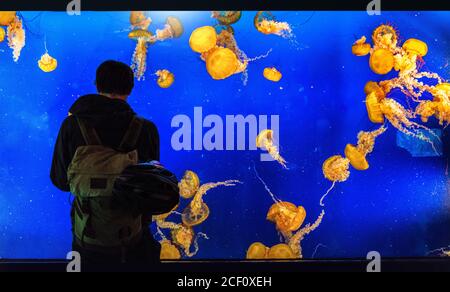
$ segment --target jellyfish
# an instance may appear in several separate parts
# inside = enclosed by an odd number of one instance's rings
[[[380,103],[377,96],[375,92],[370,93],[372,94],[367,95],[366,100],[366,106],[368,114],[369,120],[374,123],[381,124],[385,123],[384,122],[384,115],[381,109]]]
[[[17,15],[16,11],[0,11],[0,26],[8,26],[16,19],[16,15]]]
[[[370,65],[370,67],[374,73],[381,75],[385,75],[391,72],[394,68],[395,64],[395,60],[394,55],[391,51],[384,49],[376,49],[372,54],[369,61]]]
[[[180,260],[182,256],[179,250],[171,241],[167,240],[164,240],[160,242],[161,246],[161,250],[160,257],[161,260]]]
[[[323,208],[325,199],[335,187],[338,182],[343,182],[347,181],[350,176],[350,172],[349,170],[350,164],[350,160],[339,155],[337,155],[329,158],[325,161],[322,168],[325,178],[333,183],[329,190],[323,195],[320,201],[320,204]]]
[[[258,242],[256,242],[251,245],[247,251],[246,259],[249,260],[263,260],[267,258],[268,254],[270,249],[262,243]]]
[[[270,12],[266,11],[259,11],[256,15],[254,19],[254,24],[257,30],[262,33],[267,35],[272,34],[280,36],[286,38],[292,38],[292,29],[288,22],[277,22],[274,17]]]
[[[5,30],[1,27],[0,28],[0,43],[4,41],[5,39],[6,34]]]
[[[57,67],[58,63],[56,59],[52,57],[46,52],[45,54],[41,56],[40,60],[38,61],[38,65],[40,69],[44,72],[48,73],[54,71]]]
[[[227,187],[236,186],[236,184],[241,182],[235,180],[229,180],[224,182],[210,183],[205,184],[200,187],[196,193],[194,197],[190,203],[182,213],[182,221],[185,226],[193,227],[199,225],[209,218],[210,212],[209,208],[203,200],[203,196],[209,191],[220,186],[225,186]]]
[[[371,49],[371,45],[367,43],[366,44],[367,39],[364,35],[363,37],[355,42],[352,47],[352,53],[356,56],[366,56],[370,53]]]
[[[139,81],[143,79],[147,68],[147,60],[148,44],[155,43],[152,39],[153,36],[151,32],[144,30],[139,29],[133,31],[129,33],[129,38],[133,40],[138,41],[132,58],[132,63],[131,67],[133,70],[135,76]]]
[[[218,22],[222,25],[226,25],[228,26],[236,23],[241,19],[242,15],[242,11],[213,11],[212,13],[212,17],[218,20]]]
[[[429,91],[433,94],[433,100],[421,101],[417,107],[415,114],[421,117],[421,118],[424,123],[428,122],[430,117],[435,116],[441,125],[447,126],[450,122],[450,83],[441,83],[436,86]]]
[[[166,21],[165,27],[162,29],[158,29],[156,32],[156,39],[160,41],[165,41],[163,40],[174,38],[179,38],[183,34],[184,30],[183,26],[181,22],[177,17],[169,16]]]
[[[288,244],[279,244],[270,248],[267,254],[267,259],[274,260],[292,260],[297,259],[300,257],[296,257],[296,254]]]
[[[263,130],[257,137],[256,142],[256,146],[261,149],[267,151],[272,158],[279,163],[285,168],[287,169],[287,163],[283,157],[281,156],[277,146],[275,145],[274,140],[274,135],[273,130],[272,130],[266,129],[268,130]]]
[[[273,67],[271,68],[265,68],[263,74],[266,79],[273,82],[279,82],[282,78],[282,73],[277,70],[277,69]]]
[[[385,132],[386,128],[382,125],[379,129],[371,132],[367,132],[361,131],[358,135],[358,142],[357,146],[351,145],[353,144],[348,144],[345,149],[345,157],[349,160],[351,165],[357,170],[364,171],[370,168],[366,158],[367,155],[373,152],[374,147],[376,138]]]
[[[14,62],[18,62],[21,52],[25,44],[26,37],[25,32],[22,21],[17,15],[8,26],[7,31],[8,41],[8,45],[13,51],[13,58]]]
[[[278,231],[285,237],[289,237],[293,234],[291,233],[297,231],[301,227],[305,220],[306,216],[306,209],[302,206],[297,207],[297,206],[291,203],[287,202],[276,202],[270,209],[267,215],[267,220],[271,222],[275,223],[277,231]]]
[[[189,170],[187,171],[186,171],[180,183],[179,184],[180,194],[183,198],[187,199],[191,199],[197,192],[200,186],[200,181],[198,175],[194,172]]]
[[[189,42],[191,48],[194,52],[201,53],[205,53],[211,50],[216,47],[217,39],[217,34],[215,29],[211,26],[205,26],[195,29],[191,34]]]
[[[151,23],[152,23],[152,19],[149,17],[147,17],[143,11],[134,11],[130,13],[130,23],[134,29],[136,29],[147,30]]]
[[[390,25],[381,25],[375,29],[372,35],[372,39],[374,43],[375,48],[380,48],[388,50],[395,50],[397,46],[398,40],[398,34],[394,27]]]
[[[222,80],[227,78],[233,75],[238,71],[239,65],[239,61],[235,53],[231,50],[227,48],[216,48],[212,53],[207,56],[206,62],[207,70],[211,77],[216,80]]]
[[[404,43],[402,49],[411,54],[420,56],[421,57],[425,57],[428,53],[428,47],[426,43],[417,39],[409,39]]]
[[[169,71],[164,69],[165,70],[159,70],[155,73],[158,77],[157,83],[161,88],[166,89],[170,87],[171,87],[175,80],[175,78],[174,74]]]

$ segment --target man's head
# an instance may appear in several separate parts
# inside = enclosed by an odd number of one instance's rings
[[[126,100],[131,93],[133,89],[134,85],[134,76],[133,72],[129,66],[123,63],[115,61],[107,61],[102,64],[98,67],[96,74],[96,85],[98,93],[107,96],[111,98],[117,98],[121,99]]]

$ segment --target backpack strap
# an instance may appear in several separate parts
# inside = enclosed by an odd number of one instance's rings
[[[143,127],[143,121],[139,118],[136,116],[134,116],[124,137],[118,148],[119,151],[121,151],[125,152],[131,149],[135,149]]]
[[[86,125],[85,121],[77,117],[77,121],[86,145],[90,146],[91,145],[102,145],[101,141],[95,129]]]

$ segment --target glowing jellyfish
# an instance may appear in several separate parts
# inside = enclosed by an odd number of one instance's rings
[[[207,56],[206,62],[207,70],[211,77],[216,80],[222,80],[227,78],[233,75],[238,71],[239,65],[239,61],[235,53],[231,50],[227,48],[216,48],[212,53]]]
[[[398,41],[398,34],[394,27],[390,25],[381,25],[375,29],[372,35],[372,39],[376,48],[381,48],[389,50],[394,49],[396,48]]]
[[[131,24],[133,28],[135,28],[143,30],[147,30],[150,25],[152,22],[151,18],[146,16],[145,12],[141,11],[134,11],[130,13],[130,24]]]
[[[0,14],[0,26],[8,26],[15,20],[16,16],[16,11],[1,11]]]
[[[139,29],[140,30],[135,30],[129,33],[129,38],[133,40],[138,41],[132,58],[132,63],[131,67],[133,70],[135,76],[139,81],[143,79],[147,68],[147,62],[148,44],[154,42],[152,33],[148,31]]]
[[[161,244],[161,248],[160,259],[163,260],[180,260],[182,256],[179,250],[171,241],[167,240],[163,240],[160,244]]]
[[[279,232],[285,236],[290,236],[292,232],[297,231],[301,227],[305,220],[306,216],[306,212],[305,208],[301,206],[297,207],[297,206],[291,203],[287,202],[277,202],[271,207],[267,215],[267,220],[271,222],[275,223],[276,227]]]
[[[25,31],[23,27],[23,24],[21,20],[17,15],[9,25],[7,29],[8,42],[8,46],[13,50],[13,61],[18,62],[21,52],[25,45],[26,36],[25,35]]]
[[[273,130],[272,130],[266,129],[268,130],[263,130],[257,137],[256,142],[256,146],[261,149],[267,151],[272,158],[279,163],[285,168],[287,168],[287,164],[285,160],[280,154],[278,147],[275,144],[274,139],[274,135]]]
[[[209,208],[203,200],[204,195],[209,191],[220,186],[224,186],[229,187],[236,186],[236,184],[241,182],[234,180],[229,180],[229,181],[213,183],[208,183],[201,186],[196,193],[194,197],[190,203],[182,213],[182,220],[184,225],[189,227],[193,227],[202,224],[209,217],[210,213]]]
[[[44,72],[48,73],[54,71],[57,67],[58,63],[56,59],[52,57],[47,53],[43,54],[38,62],[38,65],[40,69]]]
[[[292,37],[292,29],[288,22],[277,22],[274,17],[270,12],[266,11],[259,11],[256,15],[254,19],[254,25],[258,31],[262,33],[267,35],[272,34],[284,37],[284,38],[288,38]]]
[[[0,43],[4,41],[5,39],[6,33],[4,29],[0,27]]]
[[[194,172],[189,170],[187,171],[186,171],[180,183],[179,184],[180,194],[183,198],[187,199],[191,199],[197,192],[200,186],[200,181],[198,175]]]
[[[377,82],[369,81],[371,82],[366,83],[364,90],[366,96],[371,94],[374,93],[378,101],[380,101],[386,97],[386,94]]]
[[[269,248],[262,243],[258,242],[256,242],[251,245],[247,251],[246,259],[249,260],[262,260],[267,258],[269,250]]]
[[[356,56],[366,56],[370,53],[371,49],[371,45],[367,43],[366,44],[367,39],[364,35],[363,37],[355,42],[352,47],[352,53]]]
[[[193,31],[190,37],[189,43],[192,50],[198,53],[203,53],[207,52],[216,47],[217,39],[217,34],[215,29],[211,26],[205,26],[196,29]]]
[[[366,109],[367,107],[368,116],[371,122],[381,124],[385,123],[384,122],[384,115],[381,109],[380,101],[379,100],[376,92],[373,92],[366,96]]]
[[[269,249],[267,256],[268,259],[275,260],[290,260],[297,259],[297,258],[294,252],[290,246],[286,244],[279,244]]]
[[[282,78],[282,73],[277,70],[277,69],[273,67],[271,68],[265,68],[263,74],[266,79],[273,82],[279,82]]]
[[[333,183],[329,190],[323,195],[320,201],[320,204],[323,208],[325,198],[329,195],[334,188],[338,182],[343,182],[347,181],[350,176],[350,172],[349,170],[350,166],[350,162],[348,158],[345,158],[339,155],[331,157],[325,161],[322,167],[324,177]]]
[[[413,54],[418,55],[421,57],[425,57],[428,53],[428,47],[426,43],[417,39],[408,39],[403,45],[403,49],[409,53]]]
[[[385,75],[389,73],[393,70],[395,65],[395,61],[393,53],[391,51],[384,49],[378,49],[372,53],[370,60],[370,67],[374,73],[381,75]]]
[[[242,15],[242,11],[213,11],[212,13],[212,17],[218,20],[219,23],[223,25],[228,25],[228,26],[236,23],[241,19]]]
[[[169,16],[166,21],[165,27],[162,29],[158,29],[156,32],[156,38],[161,41],[163,41],[167,39],[175,38],[179,38],[183,34],[184,30],[183,26],[181,22],[177,17]]]
[[[383,126],[376,130],[371,132],[367,132],[361,131],[358,135],[358,142],[357,146],[350,144],[347,145],[345,151],[346,158],[349,160],[351,165],[357,170],[364,171],[370,168],[366,158],[367,155],[373,152],[374,147],[376,138],[385,132],[386,128]]]
[[[167,70],[159,70],[155,73],[158,77],[157,83],[161,88],[166,89],[170,87],[171,87],[175,80],[175,78],[174,74]]]

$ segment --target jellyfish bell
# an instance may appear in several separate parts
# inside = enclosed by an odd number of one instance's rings
[[[168,240],[164,240],[159,244],[161,244],[161,248],[160,259],[163,260],[180,260],[182,256],[178,248],[174,245]]]
[[[38,65],[40,69],[44,72],[48,73],[54,71],[57,67],[58,63],[56,59],[52,57],[47,53],[43,54],[38,62]]]
[[[349,168],[350,164],[349,160],[339,155],[337,155],[329,158],[325,161],[322,167],[323,173],[326,179],[330,180],[332,182],[344,182],[349,178],[350,174]]]
[[[276,224],[277,229],[283,234],[288,234],[297,230],[301,227],[305,220],[306,216],[306,210],[301,206],[298,207],[291,203],[287,202],[277,202],[271,207],[267,215],[267,220]]]
[[[6,36],[6,34],[5,30],[1,27],[0,28],[0,43],[4,41]]]
[[[266,79],[273,82],[279,82],[282,78],[282,73],[277,70],[277,69],[273,67],[271,68],[265,68],[263,74]]]
[[[267,258],[267,255],[269,251],[269,248],[262,243],[258,242],[256,242],[251,245],[247,251],[246,258],[248,260],[262,260]]]
[[[153,44],[155,41],[155,39],[152,33],[149,31],[141,29],[137,29],[132,31],[128,34],[128,38],[135,41],[144,40],[145,42]]]
[[[256,141],[256,145],[258,148],[262,148],[265,149],[266,145],[271,144],[273,144],[274,135],[273,130],[267,129],[265,130],[263,130],[257,137]]]
[[[278,35],[284,37],[288,37],[292,36],[292,29],[287,22],[277,22],[271,12],[265,11],[259,11],[256,15],[254,19],[254,25],[257,30],[262,33],[268,35],[273,34]]]
[[[377,124],[383,124],[385,120],[384,115],[381,108],[380,102],[378,96],[376,92],[372,92],[366,96],[366,105],[368,116],[370,121]]]
[[[366,56],[370,53],[371,49],[371,45],[367,43],[366,44],[367,39],[364,35],[363,37],[355,42],[352,47],[352,54],[356,56]]]
[[[180,194],[184,199],[190,199],[195,195],[198,190],[200,186],[200,180],[198,176],[195,172],[189,170],[187,171],[186,171],[180,183],[179,182]]]
[[[378,49],[373,52],[373,53],[370,58],[369,65],[373,72],[380,75],[385,75],[389,73],[394,69],[395,63],[394,55],[391,51],[384,49]]]
[[[242,11],[213,11],[212,13],[212,17],[218,20],[219,23],[223,25],[228,25],[228,26],[236,23],[241,19],[242,15]]]
[[[384,90],[381,87],[377,82],[370,81],[366,83],[364,90],[366,96],[372,94],[370,93],[375,93],[376,97],[377,97],[378,101],[380,101],[386,97]]]
[[[424,42],[420,40],[416,39],[408,39],[403,45],[403,49],[409,53],[415,55],[417,55],[421,57],[425,57],[428,53],[428,45]]]
[[[345,149],[345,155],[348,160],[349,160],[351,165],[357,170],[364,171],[368,169],[369,169],[369,163],[368,163],[365,155],[358,150],[356,146],[349,144],[348,144]]]
[[[183,212],[182,215],[182,220],[184,225],[188,227],[192,227],[197,226],[201,224],[208,219],[208,218],[210,214],[210,210],[206,203],[202,202],[200,207],[198,208],[193,207],[190,203]]]
[[[180,228],[174,229],[171,232],[173,243],[177,246],[181,248],[186,251],[188,251],[193,243],[194,243],[195,238],[195,234],[192,228],[181,226]]]
[[[130,13],[130,23],[134,28],[138,28],[143,30],[147,30],[150,25],[152,21],[151,18],[147,17],[144,11],[134,11]]]
[[[192,50],[198,53],[203,53],[207,52],[216,47],[217,39],[217,34],[215,28],[211,26],[205,26],[196,29],[193,31],[190,37],[189,43]]]
[[[398,34],[394,27],[390,25],[381,25],[375,29],[372,35],[372,38],[374,43],[376,47],[386,48],[387,49],[396,47],[398,42]]]
[[[241,68],[239,60],[235,53],[231,49],[219,47],[206,57],[206,64],[207,70],[211,77],[215,80],[222,80],[227,78],[237,73],[240,68]]]
[[[16,11],[1,11],[0,14],[0,26],[7,26],[11,24],[14,20],[16,17]]]
[[[172,32],[172,36],[175,38],[177,38],[181,37],[184,31],[184,27],[179,18],[173,16],[169,16],[166,21],[166,23],[170,28]]]
[[[169,71],[164,69],[165,70],[159,70],[155,73],[158,77],[157,83],[161,88],[166,89],[172,86],[175,80],[175,78],[174,74]]]
[[[290,260],[295,259],[297,258],[294,252],[290,246],[286,244],[279,244],[269,249],[267,256],[268,259],[277,260]]]

